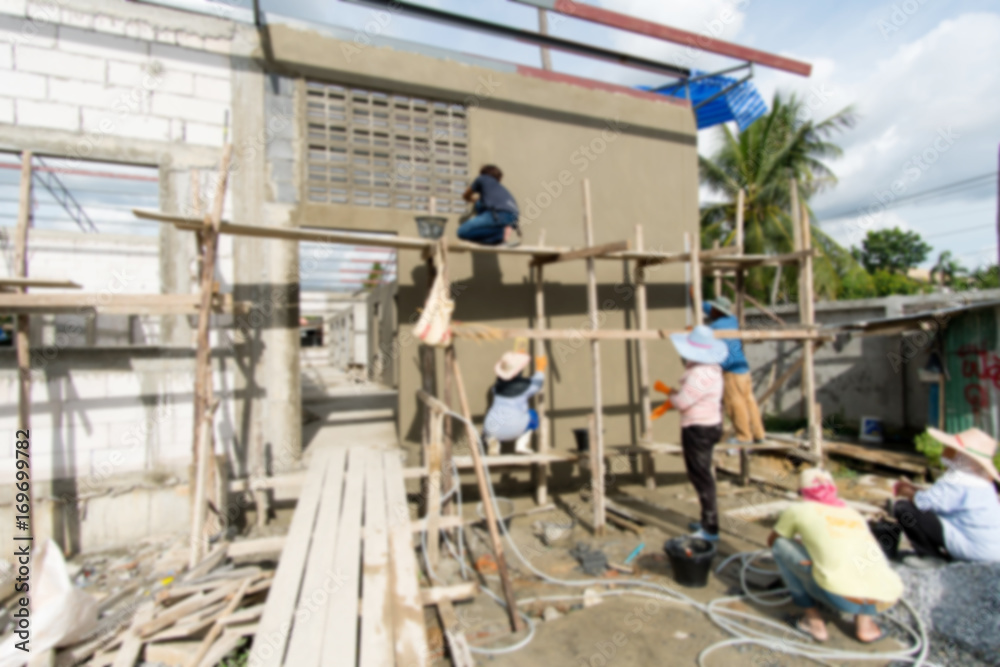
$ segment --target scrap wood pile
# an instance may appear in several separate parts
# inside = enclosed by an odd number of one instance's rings
[[[77,591],[93,592],[93,598],[98,600],[87,631],[83,638],[68,646],[60,642],[55,664],[65,666],[77,665],[127,667],[145,662],[159,665],[208,666],[223,664],[226,658],[246,645],[255,632],[274,574],[272,563],[265,562],[236,565],[227,555],[230,544],[224,541],[213,547],[202,561],[193,568],[187,569],[188,546],[184,538],[173,544],[150,545],[113,562],[99,555],[88,560],[76,576]]]

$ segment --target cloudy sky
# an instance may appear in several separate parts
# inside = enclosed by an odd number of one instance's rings
[[[808,61],[815,66],[810,79],[758,67],[755,81],[768,101],[776,90],[804,95],[818,120],[852,104],[861,118],[856,128],[839,137],[845,156],[831,163],[841,182],[811,202],[824,229],[845,245],[857,244],[867,229],[897,226],[918,231],[934,248],[929,266],[942,250],[951,250],[968,267],[997,262],[997,173],[1000,130],[1000,5],[994,0],[842,0],[836,3],[799,2],[791,0],[588,0],[595,5]],[[375,10],[336,0],[264,0],[264,9],[278,14],[378,33],[509,61],[538,65],[538,49],[400,16],[374,23]],[[679,47],[572,19],[552,16],[549,23],[554,34],[705,70],[725,67],[733,62],[707,54],[692,55]],[[464,14],[474,5],[483,19],[537,29],[536,10],[505,0],[412,0]],[[650,74],[556,53],[552,55],[556,70],[631,85],[663,83]],[[718,138],[708,129],[699,138],[701,152],[710,152]],[[898,199],[882,210],[879,200]]]

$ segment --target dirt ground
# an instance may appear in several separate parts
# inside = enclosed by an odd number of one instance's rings
[[[541,582],[508,550],[515,588],[519,600],[544,596],[576,596],[568,600],[531,602],[520,607],[536,624],[536,634],[529,644],[514,652],[500,655],[475,655],[477,664],[501,667],[519,665],[695,665],[698,654],[712,644],[732,637],[699,611],[685,605],[633,596],[607,598],[593,606],[583,606],[583,587],[566,587]],[[580,542],[602,550],[611,562],[622,563],[639,544],[645,544],[633,577],[675,588],[702,603],[739,592],[738,567],[732,564],[721,575],[711,574],[706,588],[679,588],[662,547],[667,538],[688,533],[687,523],[698,517],[699,509],[693,489],[686,482],[679,457],[658,460],[658,489],[649,491],[622,473],[609,490],[608,498],[622,506],[641,508],[656,521],[643,527],[640,536],[609,524],[605,537],[595,538],[590,529],[591,505],[576,492],[554,494],[555,510],[512,519],[511,537],[534,567],[560,580],[588,578],[568,551]],[[454,604],[460,625],[473,647],[501,648],[520,642],[527,634],[511,635],[505,610],[483,594],[473,600]],[[769,530],[767,521],[724,520],[719,552],[713,568],[731,553],[762,549]],[[788,498],[777,488],[760,485],[741,488],[722,478],[719,490],[721,512],[765,507]],[[807,665],[810,661],[779,655],[754,646],[721,649],[708,659],[708,665]],[[829,624],[831,639],[827,646],[851,650],[894,651],[904,646],[890,637],[868,647],[851,639],[851,624],[838,620]],[[846,497],[874,503],[889,480],[862,480],[856,476],[839,480]],[[794,488],[794,471],[786,459],[755,457],[752,474],[789,480],[788,488]],[[798,614],[792,605],[760,609],[736,602],[734,608],[758,613],[787,625]],[[444,641],[435,614],[428,608],[427,617],[436,665],[450,665],[444,654]],[[570,532],[548,547],[536,535],[538,522],[573,526]],[[488,553],[486,530],[477,526],[466,531],[473,560]],[[444,564],[438,574],[447,584],[461,581],[455,564]],[[630,575],[609,571],[603,578],[609,590]],[[534,506],[528,496],[515,499],[516,510],[526,511]],[[484,581],[494,591],[500,592],[498,577],[488,575]]]

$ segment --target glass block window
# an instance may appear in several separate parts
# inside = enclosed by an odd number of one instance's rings
[[[435,197],[437,211],[441,213],[460,213],[467,207],[460,197],[469,181],[467,110],[462,105],[311,81],[306,84],[307,162],[307,198],[309,202],[427,211],[430,197]]]

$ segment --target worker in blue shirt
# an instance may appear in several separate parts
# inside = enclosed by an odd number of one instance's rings
[[[515,247],[519,244],[519,238],[515,238],[514,234],[520,235],[518,223],[520,213],[517,202],[508,189],[501,184],[503,173],[496,165],[486,165],[481,168],[479,176],[475,179],[462,195],[465,200],[474,204],[475,215],[461,224],[457,231],[458,237],[463,240],[483,245]]]
[[[742,341],[738,339],[726,339],[730,354],[722,364],[724,388],[723,397],[724,409],[732,424],[735,431],[735,441],[739,443],[764,442],[765,432],[759,408],[753,392],[749,366],[744,353]],[[740,326],[737,317],[733,314],[731,302],[724,295],[703,303],[703,309],[711,328],[715,330],[739,330]]]

